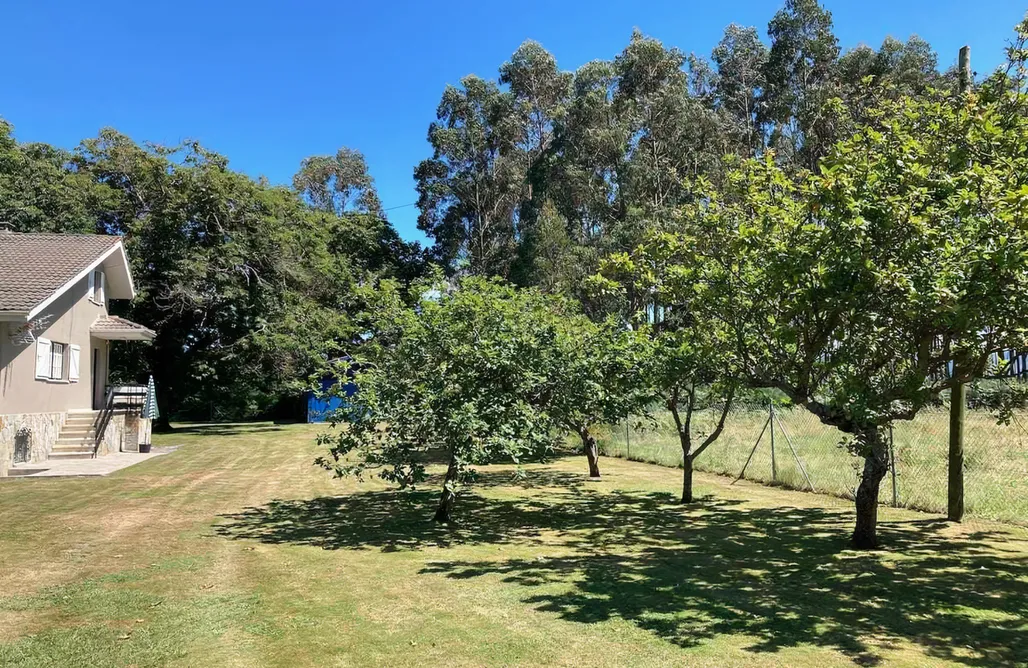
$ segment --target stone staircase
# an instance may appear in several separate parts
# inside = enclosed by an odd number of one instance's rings
[[[68,411],[66,420],[49,456],[49,460],[89,459],[93,456],[95,445],[95,427],[100,411],[84,410]]]

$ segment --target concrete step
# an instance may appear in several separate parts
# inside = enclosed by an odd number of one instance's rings
[[[88,448],[92,449],[95,445],[95,439],[58,439],[52,447],[65,449],[70,448]]]
[[[53,450],[88,450],[92,451],[95,445],[95,441],[77,441],[75,442],[57,443],[53,446]]]
[[[64,425],[91,425],[96,423],[96,419],[89,417],[84,417],[82,418],[66,418]]]
[[[82,459],[91,459],[93,456],[92,451],[80,451],[62,452],[57,450],[51,452],[49,460],[59,460]]]
[[[85,424],[81,426],[66,426],[61,432],[61,436],[71,438],[81,438],[83,439],[96,433],[91,424]]]

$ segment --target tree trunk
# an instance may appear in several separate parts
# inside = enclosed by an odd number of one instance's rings
[[[578,430],[582,441],[584,451],[588,461],[589,471],[590,478],[601,478],[598,462],[598,448],[596,439],[589,431],[587,427],[583,426]]]
[[[686,406],[686,416],[683,422],[679,411],[678,402],[679,396],[677,391],[674,392],[668,405],[674,419],[683,455],[683,487],[681,500],[682,504],[692,503],[693,499],[692,483],[693,473],[693,461],[691,431],[691,422],[694,405],[694,393],[691,389],[688,393],[688,402]]]
[[[457,477],[458,469],[456,458],[452,453],[444,482],[439,504],[433,519],[435,522],[446,523],[452,523],[452,513],[456,498],[456,494],[455,485]]]
[[[888,447],[875,429],[862,437],[868,449],[865,460],[861,481],[857,489],[855,504],[856,508],[856,522],[852,538],[853,547],[860,549],[874,549],[879,546],[877,534],[878,501],[880,485],[888,470]]]
[[[692,503],[694,499],[693,494],[693,459],[690,455],[683,458],[683,484],[681,502],[683,504]]]

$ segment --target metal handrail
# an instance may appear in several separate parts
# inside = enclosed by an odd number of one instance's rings
[[[114,408],[114,388],[108,388],[105,397],[104,405],[96,419],[96,423],[94,427],[94,447],[92,457],[96,457],[107,427],[113,414]]]
[[[105,397],[104,405],[97,417],[94,427],[95,440],[92,456],[96,457],[108,426],[113,416],[116,407],[126,407],[137,408],[141,413],[148,394],[148,386],[108,386]]]

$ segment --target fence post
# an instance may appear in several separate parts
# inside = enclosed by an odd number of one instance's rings
[[[964,513],[964,488],[963,473],[964,451],[964,435],[966,411],[966,386],[962,383],[957,383],[951,388],[950,407],[948,474],[948,492],[947,519],[956,522],[961,521]]]
[[[891,473],[892,491],[892,507],[898,507],[898,497],[897,480],[896,461],[894,445],[894,433],[892,423],[889,426],[889,452]]]
[[[626,415],[625,425],[626,437],[626,460],[630,460],[630,416]]]
[[[770,438],[771,461],[772,475],[772,483],[777,482],[777,471],[775,447],[774,424],[774,406],[773,401],[769,401],[769,414]]]
[[[948,470],[948,499],[947,518],[951,521],[961,522],[964,511],[963,469],[964,424],[966,415],[966,386],[961,382],[955,382],[951,389]],[[960,48],[958,60],[959,87],[960,93],[966,93],[972,86],[972,72],[970,64],[970,48],[966,45]],[[958,370],[954,363],[953,374],[957,375]]]

